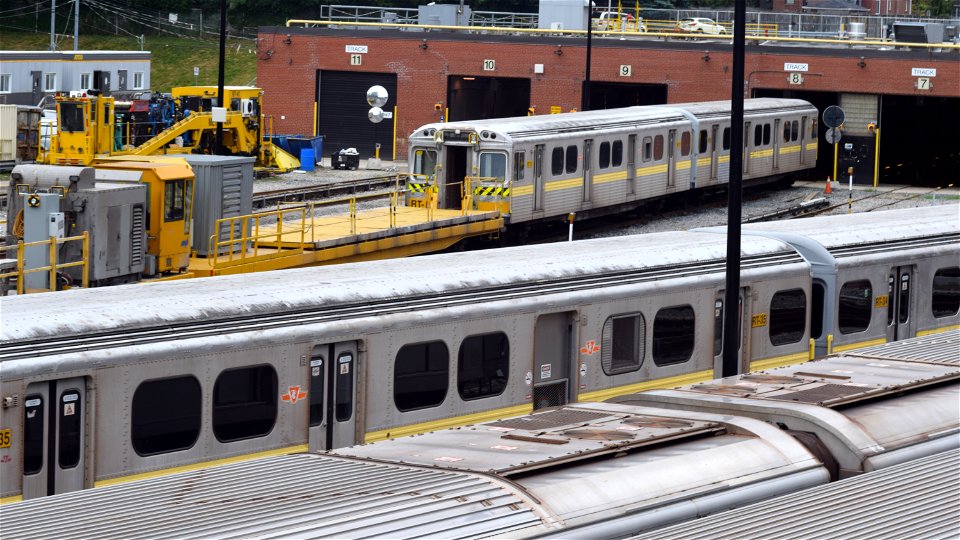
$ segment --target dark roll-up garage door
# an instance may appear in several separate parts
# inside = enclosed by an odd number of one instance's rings
[[[367,114],[370,108],[366,101],[366,92],[371,86],[378,85],[383,86],[389,94],[389,99],[382,108],[388,113],[392,113],[396,102],[397,83],[395,73],[368,73],[320,70],[319,78],[318,132],[323,138],[323,151],[326,158],[335,151],[352,147],[359,151],[362,158],[373,157],[376,143],[381,143],[381,159],[390,159],[393,145],[393,118],[386,118],[379,124],[370,123]]]

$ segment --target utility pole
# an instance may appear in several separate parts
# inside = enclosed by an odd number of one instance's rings
[[[79,18],[80,0],[74,0],[75,5],[74,16],[74,51],[79,51],[78,44]]]
[[[52,4],[51,12],[50,25],[50,43],[49,48],[50,52],[55,51],[55,30],[56,0],[51,0]]]
[[[722,377],[735,376],[740,370],[740,279],[741,221],[742,217],[742,183],[744,132],[744,88],[745,44],[745,0],[735,0],[733,47],[731,107],[731,144],[728,189],[728,214],[726,271],[723,336]]]
[[[590,99],[591,71],[592,36],[592,2],[587,2],[587,37],[586,56],[585,77],[584,86],[582,90],[582,94],[581,111],[585,111],[589,109]]]
[[[218,106],[226,109],[227,105],[224,98],[225,58],[226,17],[227,5],[226,0],[220,0],[220,32],[219,55],[218,92]],[[215,134],[216,155],[223,155],[223,122],[217,122]]]

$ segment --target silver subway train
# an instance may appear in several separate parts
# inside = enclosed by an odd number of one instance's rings
[[[652,390],[616,398],[614,402],[569,404],[521,416],[334,450],[266,458],[84,492],[27,501],[3,507],[4,534],[12,538],[37,539],[66,537],[101,538],[618,538],[793,493],[840,479],[897,470],[928,456],[941,456],[960,448],[960,329],[843,353],[820,360],[720,379],[670,390]]]
[[[730,101],[632,107],[562,114],[428,124],[418,129],[408,138],[409,160],[408,205],[460,209],[462,204],[478,210],[499,210],[509,223],[527,223],[566,217],[570,212],[586,218],[618,212],[657,198],[725,185],[728,181],[731,140]],[[805,100],[760,98],[745,100],[743,178],[746,183],[777,180],[816,166],[818,142],[818,110]]]
[[[195,280],[0,298],[0,431],[0,484],[5,501],[116,483],[180,469],[301,450],[323,450],[511,416],[580,401],[599,401],[649,388],[668,388],[715,378],[721,361],[726,237],[713,229],[518,247]],[[821,355],[960,327],[960,228],[957,205],[743,226],[741,283],[741,372],[792,364]]]

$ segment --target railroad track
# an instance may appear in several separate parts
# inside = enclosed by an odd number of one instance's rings
[[[381,190],[393,187],[404,187],[406,182],[407,174],[392,174],[381,176],[288,189],[260,192],[253,194],[253,208],[258,209],[285,202],[299,202],[313,200],[334,198]]]
[[[913,194],[904,198],[900,198],[877,206],[866,210],[862,210],[862,212],[869,212],[902,203],[906,201],[934,194],[946,188],[944,187],[937,187],[924,192]],[[881,196],[896,193],[913,186],[906,185],[895,189],[883,191],[878,191],[863,197],[853,199],[853,203],[858,203]],[[848,199],[844,199],[836,204],[832,204],[812,211],[805,215],[815,216],[848,206]]]

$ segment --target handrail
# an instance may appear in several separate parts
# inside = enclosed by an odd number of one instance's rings
[[[57,271],[61,269],[82,266],[82,287],[89,288],[89,234],[86,230],[81,235],[70,237],[58,238],[52,235],[49,239],[29,242],[18,241],[16,245],[5,245],[0,247],[4,251],[17,249],[17,270],[0,274],[0,279],[17,276],[17,295],[27,294],[31,292],[26,289],[24,275],[39,272],[49,272],[49,281],[50,289],[31,291],[35,292],[51,292],[56,290],[57,276]],[[28,269],[24,269],[24,251],[27,247],[49,245],[49,255],[51,263],[45,266]],[[82,241],[81,260],[67,263],[57,263],[58,253],[57,246],[70,241]]]

